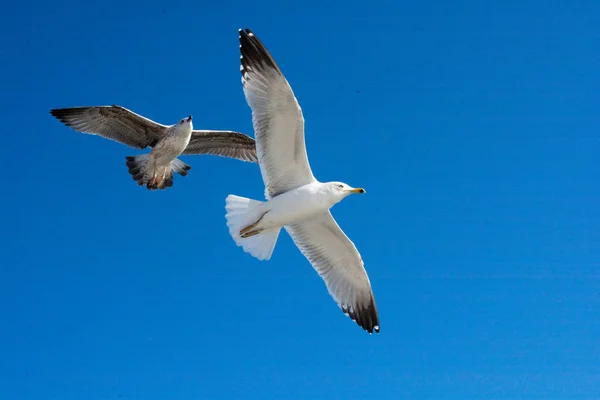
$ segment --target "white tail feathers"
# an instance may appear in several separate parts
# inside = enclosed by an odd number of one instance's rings
[[[186,176],[191,168],[191,167],[180,160],[176,158],[171,162],[171,166],[174,171],[178,173],[182,176]]]
[[[165,189],[173,185],[173,179],[174,171],[178,173],[182,176],[186,176],[191,168],[190,166],[177,159],[173,160],[169,166],[156,166],[148,153],[143,155],[126,157],[126,164],[130,173],[139,186],[145,185],[149,190],[161,189]]]
[[[244,250],[260,260],[266,260],[270,259],[277,241],[279,233],[281,228],[268,229],[264,230],[259,233],[249,237],[243,238],[240,234],[241,230],[255,223],[262,217],[264,212],[260,206],[265,203],[258,201],[233,195],[229,195],[226,199],[226,219],[230,234],[238,246],[241,246]]]

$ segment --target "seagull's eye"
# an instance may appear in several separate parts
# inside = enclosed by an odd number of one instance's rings
[[[338,188],[343,189],[344,187],[344,186],[340,184],[339,186],[338,184]]]

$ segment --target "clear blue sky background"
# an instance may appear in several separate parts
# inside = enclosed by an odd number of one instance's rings
[[[600,167],[600,33],[598,1],[445,2],[284,1],[132,2],[107,0],[101,3],[23,1],[4,4],[0,20],[2,144],[3,162],[0,287],[0,399],[359,399],[600,399]],[[164,193],[138,188],[126,171],[125,156],[140,153],[113,142],[69,130],[47,113],[51,108],[117,103],[167,125],[193,113],[196,128],[238,130],[252,135],[250,112],[241,90],[237,29],[248,26],[263,40],[287,76],[304,111],[310,162],[319,180],[341,180],[367,189],[367,195],[348,198],[332,212],[362,253],[374,289],[381,320],[381,334],[369,336],[339,311],[318,276],[284,233],[270,262],[260,262],[236,247],[225,226],[224,198],[230,193],[261,199],[264,190],[257,165],[213,157],[184,157],[194,168]]]

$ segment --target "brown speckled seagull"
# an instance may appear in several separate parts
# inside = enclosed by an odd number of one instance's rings
[[[145,185],[149,190],[164,189],[173,185],[174,171],[185,177],[191,167],[177,158],[180,154],[188,155],[205,154],[222,156],[249,162],[257,162],[255,143],[254,139],[241,133],[231,131],[193,130],[192,116],[181,119],[178,123],[168,126],[160,124],[117,105],[99,106],[52,109],[50,113],[66,125],[81,133],[94,134],[139,149],[151,147],[150,153],[137,156],[126,156],[126,164],[132,177],[141,186]]]

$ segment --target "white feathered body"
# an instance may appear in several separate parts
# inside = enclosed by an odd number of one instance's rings
[[[226,218],[230,233],[238,245],[242,246],[245,250],[261,260],[269,259],[273,251],[280,229],[322,215],[347,195],[340,192],[336,193],[331,190],[332,186],[316,181],[283,193],[263,202],[233,195],[229,195],[226,200]],[[247,238],[242,237],[241,230],[251,225],[251,230],[260,233],[255,236]]]
[[[343,311],[370,333],[379,330],[379,322],[374,299],[362,259],[355,246],[336,223],[329,211],[332,206],[351,193],[364,193],[363,189],[350,187],[340,182],[320,183],[314,178],[307,157],[304,136],[304,119],[299,105],[288,82],[266,48],[250,30],[240,30],[240,45],[242,82],[246,99],[252,111],[258,159],[268,201],[262,202],[232,195],[226,198],[226,218],[229,231],[237,245],[260,260],[268,260],[272,255],[281,228],[285,228],[301,251],[324,280],[330,293]]]
[[[281,194],[273,198],[262,204],[262,211],[266,212],[256,227],[256,229],[265,230],[273,228],[281,228],[299,221],[303,221],[328,210],[341,199],[331,193],[326,186],[319,182],[314,182]]]

